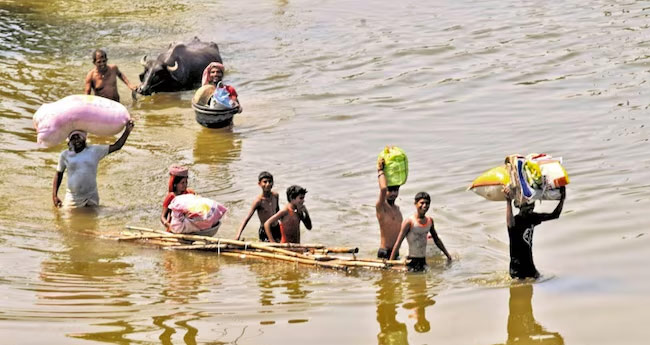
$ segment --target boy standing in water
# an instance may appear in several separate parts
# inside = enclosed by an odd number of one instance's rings
[[[95,95],[110,99],[119,102],[120,97],[119,96],[117,86],[117,79],[118,77],[133,91],[137,90],[135,86],[131,85],[125,75],[123,75],[116,65],[111,65],[107,64],[107,55],[105,51],[101,49],[96,49],[93,54],[93,63],[96,67],[88,72],[85,81],[85,94],[90,95],[92,90]]]
[[[265,242],[269,241],[264,225],[267,220],[279,211],[279,195],[275,192],[272,191],[274,183],[273,177],[268,171],[262,171],[258,177],[258,184],[261,188],[262,192],[254,201],[250,209],[248,214],[239,227],[235,240],[239,240],[245,227],[255,212],[257,212],[260,222],[260,227],[258,232],[259,240]],[[282,237],[279,224],[278,222],[274,222],[270,227],[272,236],[275,242],[280,242]]]
[[[312,226],[310,217],[306,207],[304,205],[305,195],[308,191],[304,188],[296,185],[292,185],[287,190],[287,198],[289,202],[285,208],[277,212],[264,223],[265,230],[270,242],[276,242],[271,233],[271,225],[279,221],[280,222],[281,238],[281,243],[300,243],[300,222],[302,221],[307,229],[311,230]]]
[[[394,202],[398,198],[400,185],[388,187],[386,178],[384,174],[384,169],[385,163],[383,158],[380,158],[377,163],[379,189],[380,189],[379,197],[376,203],[376,216],[378,220],[380,229],[380,247],[377,253],[377,257],[381,259],[388,259],[390,255],[400,231],[400,227],[403,219],[400,209]]]
[[[533,235],[534,228],[542,222],[558,218],[561,213],[566,195],[565,187],[560,188],[561,194],[561,198],[558,204],[552,213],[548,214],[536,213],[533,212],[535,205],[534,203],[521,205],[519,213],[513,217],[512,204],[512,194],[509,188],[505,186],[504,193],[506,197],[507,207],[506,218],[510,244],[510,259],[509,272],[511,277],[518,279],[532,278],[536,279],[540,276],[534,264],[532,255]]]
[[[434,223],[432,218],[425,215],[429,208],[431,199],[428,193],[424,192],[418,192],[415,197],[415,201],[416,213],[403,222],[398,238],[392,250],[390,258],[392,260],[396,258],[402,241],[406,236],[409,246],[409,253],[408,258],[410,261],[407,265],[409,271],[417,272],[425,270],[426,266],[426,257],[427,234],[430,233],[436,246],[445,254],[449,262],[453,260],[438,235],[435,229]]]

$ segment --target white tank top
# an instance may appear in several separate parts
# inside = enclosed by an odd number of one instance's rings
[[[433,221],[430,217],[426,217],[426,221],[424,225],[419,223],[417,216],[414,215],[410,217],[411,223],[411,228],[407,235],[407,240],[409,247],[409,257],[422,258],[426,256],[427,235],[432,226]]]

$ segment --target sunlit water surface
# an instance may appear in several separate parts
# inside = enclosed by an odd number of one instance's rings
[[[308,1],[143,1],[1,0],[0,5],[0,229],[0,332],[3,344],[71,344],[97,342],[116,344],[293,344],[646,344],[648,337],[650,210],[648,102],[648,77],[650,70],[650,7],[643,1]],[[304,185],[315,229],[303,232],[303,241],[361,248],[361,256],[373,257],[380,240],[373,208],[378,192],[374,167],[377,153],[387,144],[401,146],[409,155],[410,175],[397,200],[405,215],[413,213],[412,198],[417,191],[429,191],[438,232],[455,259],[449,267],[435,250],[429,256],[430,271],[422,275],[375,271],[337,272],[281,263],[218,257],[213,253],[172,252],[101,239],[130,225],[157,227],[170,163],[190,166],[190,187],[225,204],[231,210],[218,235],[231,238],[258,191],[256,175],[264,169],[272,172],[284,204],[284,191],[290,184]],[[142,55],[155,56],[174,41],[187,41],[194,36],[218,43],[227,69],[226,80],[237,88],[244,110],[229,130],[209,130],[199,126],[189,105],[192,91],[131,99],[123,83],[118,89],[137,124],[124,149],[101,161],[98,180],[102,207],[70,214],[51,207],[51,183],[61,146],[38,149],[31,117],[40,104],[82,92],[84,75],[92,68],[90,52],[101,46],[132,82],[137,82]],[[543,278],[535,284],[513,284],[507,276],[508,250],[504,203],[486,201],[465,189],[476,176],[514,153],[546,152],[563,158],[572,180],[562,218],[536,228],[534,255]],[[254,217],[243,236],[255,239],[259,221]],[[115,139],[90,137],[94,143],[109,143]],[[539,209],[551,211],[555,202],[544,202]]]

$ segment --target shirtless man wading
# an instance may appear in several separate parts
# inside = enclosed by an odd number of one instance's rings
[[[132,91],[136,90],[136,86],[131,85],[125,75],[121,73],[117,66],[107,64],[107,56],[105,51],[98,49],[93,54],[93,63],[96,67],[88,72],[85,81],[85,94],[90,95],[92,90],[95,95],[110,99],[119,102],[120,99],[117,88],[117,78],[119,77]]]
[[[403,218],[399,207],[394,203],[399,194],[399,186],[392,186],[388,187],[386,178],[384,174],[384,167],[385,163],[382,157],[377,163],[378,177],[378,181],[380,190],[379,197],[376,204],[376,215],[379,223],[381,240],[380,247],[377,253],[377,257],[383,259],[389,259],[392,250],[399,234]]]

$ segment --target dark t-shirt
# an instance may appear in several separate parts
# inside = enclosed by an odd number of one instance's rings
[[[539,274],[534,264],[532,253],[533,237],[534,227],[546,219],[543,214],[531,213],[525,216],[519,214],[514,217],[514,223],[512,227],[508,229],[510,244],[510,274],[512,278],[538,278]]]

